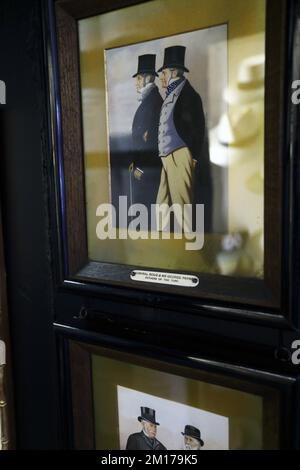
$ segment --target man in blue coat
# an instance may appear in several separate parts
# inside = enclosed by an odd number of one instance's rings
[[[166,97],[161,110],[159,126],[159,155],[162,161],[162,169],[160,185],[157,200],[157,204],[161,206],[159,227],[163,230],[169,225],[169,214],[168,207],[176,204],[181,207],[183,214],[185,205],[192,205],[196,203],[205,204],[205,215],[208,216],[208,208],[212,201],[212,193],[210,168],[208,142],[205,116],[201,98],[184,75],[189,72],[185,65],[185,58],[186,48],[182,46],[173,46],[165,49],[164,64],[160,69],[162,86],[166,91]],[[193,228],[193,221],[187,216],[184,221],[184,227],[186,231],[191,232]]]
[[[158,133],[159,119],[161,108],[163,101],[155,82],[157,76],[156,69],[156,55],[147,54],[139,57],[137,73],[132,77],[136,79],[136,87],[140,104],[134,117],[132,128],[133,154],[134,157],[129,169],[130,173],[131,195],[131,204],[144,204],[150,212],[151,204],[155,204],[159,185],[161,169],[161,163],[158,153]]]

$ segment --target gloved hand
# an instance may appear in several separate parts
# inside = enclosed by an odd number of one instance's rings
[[[141,181],[142,177],[143,177],[144,173],[142,170],[135,166],[134,161],[129,167],[129,172],[133,173],[134,178],[139,181]]]

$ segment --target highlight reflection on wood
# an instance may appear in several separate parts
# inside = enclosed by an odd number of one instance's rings
[[[3,450],[8,450],[9,448],[8,427],[8,423],[7,402],[6,400],[4,387],[5,365],[1,365],[0,368],[0,424],[1,422],[0,427],[1,445],[0,449]]]

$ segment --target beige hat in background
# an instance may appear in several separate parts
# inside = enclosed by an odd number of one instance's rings
[[[255,151],[257,154],[259,143],[257,137],[259,134],[259,121],[255,112],[251,107],[244,107],[240,109],[235,108],[223,115],[218,126],[211,130],[210,135],[210,159],[212,163],[218,166],[225,167],[231,166],[238,162],[241,158],[251,157]]]
[[[241,105],[255,102],[264,99],[265,89],[265,55],[256,55],[243,60],[240,65],[239,68],[236,86],[227,88],[224,93],[224,101],[231,105]]]
[[[224,98],[229,106],[229,111],[222,116],[218,125],[210,131],[210,161],[217,166],[226,167],[233,165],[242,159],[253,156],[253,154],[258,152],[260,125],[260,117],[263,111],[263,107],[264,97],[265,55],[260,55],[247,58],[241,62],[237,79],[237,85],[232,88],[227,88],[224,93]]]

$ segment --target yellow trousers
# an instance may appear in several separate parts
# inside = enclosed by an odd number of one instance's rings
[[[157,198],[158,209],[160,212],[157,221],[158,230],[163,230],[168,227],[170,214],[169,208],[174,204],[179,205],[184,216],[184,206],[193,204],[194,167],[194,162],[191,153],[187,147],[185,147],[175,151],[166,157],[162,158],[162,162],[163,166],[161,176],[160,185]],[[183,221],[186,231],[192,231],[192,224],[191,215],[186,214]],[[182,218],[179,222],[182,227]]]

